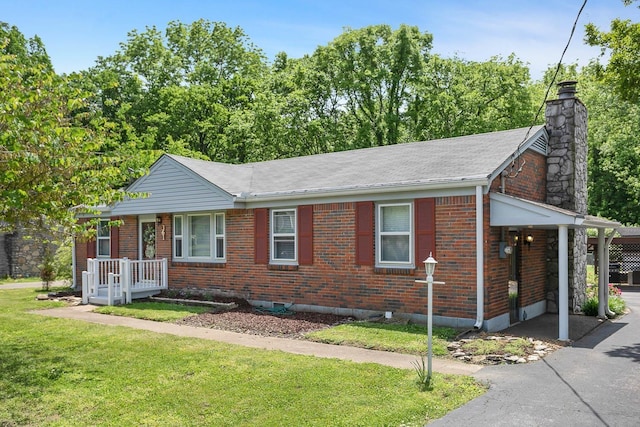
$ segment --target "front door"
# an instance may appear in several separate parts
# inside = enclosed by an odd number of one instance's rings
[[[140,253],[140,259],[155,259],[156,255],[156,223],[155,217],[151,220],[141,219],[140,226],[140,240],[141,244]]]

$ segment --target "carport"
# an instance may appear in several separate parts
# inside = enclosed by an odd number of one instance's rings
[[[608,277],[609,283],[636,285],[640,284],[640,227],[619,227],[609,246],[609,259],[607,263],[609,267],[609,274],[604,277]],[[588,242],[590,250],[594,255],[595,260],[599,262],[599,243],[597,237],[589,237]]]
[[[599,275],[598,291],[599,299],[599,316],[606,317],[607,311],[607,299],[608,293],[606,279],[608,275],[608,249],[616,229],[622,225],[617,222],[594,216],[582,214],[550,205],[507,195],[502,193],[490,193],[490,225],[497,227],[512,227],[538,229],[557,230],[558,236],[558,273],[559,277],[558,290],[558,340],[569,340],[569,229],[588,228],[593,228],[598,230],[599,271],[603,273]],[[606,237],[607,229],[610,234]]]

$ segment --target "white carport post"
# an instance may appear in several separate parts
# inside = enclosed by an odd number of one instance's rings
[[[558,225],[558,259],[559,289],[559,305],[558,309],[559,317],[559,340],[567,341],[569,338],[569,325],[568,302],[569,273],[568,264],[568,229],[567,225]]]
[[[615,316],[615,313],[610,310],[608,302],[609,300],[609,287],[608,289],[609,276],[610,246],[614,237],[616,233],[616,229],[613,229],[609,237],[607,238],[605,256],[605,264],[603,272],[607,274],[603,274],[604,282],[603,281],[604,295],[604,306],[605,314],[611,318]]]
[[[598,228],[598,303],[598,319],[606,319],[606,310],[605,306],[606,302],[605,292],[607,287],[606,282],[608,274],[605,266],[607,262],[605,251],[605,228]]]

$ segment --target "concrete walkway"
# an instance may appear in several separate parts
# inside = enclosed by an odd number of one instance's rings
[[[533,364],[489,366],[475,373],[473,377],[491,384],[487,393],[428,425],[439,426],[596,426],[640,426],[640,289],[623,290],[623,296],[631,312],[615,320],[605,322],[569,347],[562,348]]]
[[[300,340],[271,337],[266,337],[205,328],[195,327],[95,313],[90,311],[95,307],[88,305],[81,305],[52,309],[32,311],[37,314],[55,317],[79,320],[106,325],[130,327],[155,332],[195,338],[206,339],[248,347],[270,350],[277,350],[290,353],[327,358],[334,358],[359,362],[376,363],[393,367],[407,369],[414,369],[414,363],[418,360],[418,356],[344,346],[333,345]],[[480,370],[480,366],[468,364],[447,359],[433,358],[433,372],[470,375]]]

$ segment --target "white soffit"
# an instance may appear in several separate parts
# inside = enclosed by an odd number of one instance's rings
[[[572,211],[562,209],[546,204],[518,198],[500,193],[490,193],[490,226],[511,226],[524,227],[551,228],[560,225],[564,225],[576,227],[582,225],[585,220],[585,216]]]

